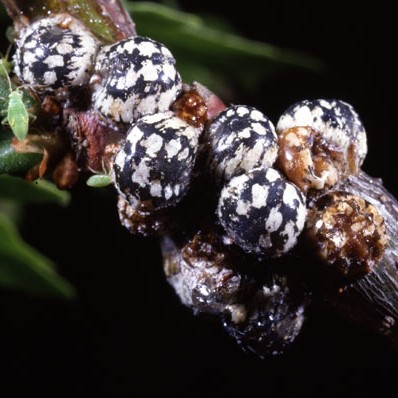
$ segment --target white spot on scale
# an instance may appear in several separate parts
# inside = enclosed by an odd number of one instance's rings
[[[166,200],[168,200],[172,197],[173,193],[173,191],[170,185],[167,185],[164,190],[164,195]]]
[[[53,84],[57,81],[57,77],[55,72],[53,71],[48,71],[44,73],[43,77],[46,85],[51,85]]]
[[[300,200],[299,196],[295,188],[292,184],[288,183],[286,183],[285,188],[283,193],[283,197],[282,199],[284,204],[288,205],[289,207],[294,208],[296,207],[294,201],[297,200],[301,201]]]
[[[170,158],[172,158],[177,155],[177,154],[181,149],[182,148],[181,143],[179,139],[173,139],[171,140],[165,144],[165,149],[167,153],[167,157]]]
[[[131,178],[132,182],[137,184],[142,187],[149,184],[149,181],[150,169],[146,163],[143,159],[136,168],[132,174]]]
[[[37,40],[33,39],[35,40],[29,40],[31,41],[24,42],[24,47],[25,51],[27,49],[33,49],[37,48]]]
[[[62,42],[57,45],[57,52],[62,55],[65,54],[69,54],[73,52],[73,48],[72,45],[66,43],[62,43]]]
[[[154,82],[158,80],[159,76],[159,72],[157,68],[153,64],[150,60],[145,60],[142,67],[139,72],[139,75],[142,75],[145,81],[149,81]]]
[[[144,135],[144,133],[138,126],[134,126],[129,132],[127,137],[127,141],[131,144],[131,154],[134,154],[136,151],[136,147],[138,142],[140,142],[140,141]]]
[[[267,170],[266,175],[267,180],[271,183],[276,181],[280,179],[281,179],[280,174],[275,170],[270,168],[270,169]]]
[[[189,148],[184,148],[184,150],[179,153],[181,154],[179,154],[177,159],[179,160],[177,161],[181,161],[188,158],[189,154]]]
[[[266,207],[268,195],[268,191],[269,191],[268,187],[260,185],[261,184],[254,184],[251,189],[252,195],[252,206],[258,209],[265,207]]]
[[[236,206],[236,213],[239,215],[244,216],[248,216],[251,206],[250,203],[243,200],[238,200]]]
[[[297,234],[295,230],[296,225],[294,221],[292,220],[287,223],[286,224],[282,233],[281,234],[282,236],[286,236],[287,238],[285,243],[283,249],[285,252],[291,249],[295,244],[297,240]]]
[[[265,135],[267,134],[267,130],[262,124],[258,123],[252,123],[251,126],[253,131],[258,134],[261,135]]]
[[[50,55],[42,62],[46,64],[50,67],[48,68],[63,67],[64,65],[64,58],[60,55]]]
[[[154,53],[159,53],[159,49],[157,47],[153,42],[149,41],[144,41],[136,45],[136,46],[139,51],[139,53],[141,56],[148,57],[152,57]]]
[[[249,127],[248,127],[244,129],[240,131],[239,130],[238,136],[240,139],[249,138],[250,138],[252,129]]]
[[[25,52],[23,55],[23,62],[24,66],[30,65],[32,63],[37,61],[37,56],[41,56],[36,53],[35,53],[28,51],[30,52]],[[43,51],[40,49],[41,50],[36,52],[38,52]]]
[[[329,101],[324,100],[320,100],[319,103],[321,106],[327,109],[332,109],[332,106],[335,106],[335,102],[330,103]]]
[[[164,75],[164,77],[171,79],[169,80],[174,80],[176,76],[176,70],[174,64],[170,63],[164,63],[166,64],[162,65],[162,72]]]
[[[243,106],[239,106],[238,108],[237,106],[236,112],[239,117],[242,117],[246,115],[250,112],[247,107]]]
[[[265,229],[266,227],[267,231],[272,232],[277,231],[281,226],[283,221],[283,217],[280,211],[280,206],[271,208],[270,212],[265,224]]]
[[[150,189],[150,193],[152,197],[162,197],[162,188],[161,184],[159,180],[156,180],[151,183]]]
[[[251,119],[255,121],[264,121],[266,120],[264,116],[260,111],[256,110],[252,110],[250,116]]]
[[[163,145],[163,139],[160,135],[156,134],[151,134],[146,140],[142,140],[141,145],[146,148],[146,154],[151,157],[156,157],[157,154],[162,147]]]

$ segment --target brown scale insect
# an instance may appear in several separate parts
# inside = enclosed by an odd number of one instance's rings
[[[183,93],[173,104],[172,109],[176,114],[179,117],[184,120],[191,125],[195,127],[203,127],[207,120],[207,107],[203,98],[199,94],[196,90],[190,90]]]
[[[321,197],[308,212],[307,227],[307,232],[321,260],[339,275],[349,280],[355,279],[370,273],[382,259],[387,243],[386,231],[383,218],[373,205],[361,198],[345,192],[334,192]]]
[[[278,141],[279,145],[277,165],[282,170],[289,180],[293,182],[304,192],[327,189],[333,187],[338,182],[340,178],[351,174],[355,174],[357,170],[345,161],[345,156],[342,150],[326,142],[319,131],[307,126],[305,127],[293,127],[285,130],[279,134]]]

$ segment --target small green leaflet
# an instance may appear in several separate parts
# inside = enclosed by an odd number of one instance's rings
[[[23,175],[30,169],[41,162],[43,155],[38,153],[24,153],[16,152],[13,147],[11,139],[2,139],[3,135],[5,138],[11,132],[7,131],[3,131],[0,126],[0,174],[16,174]]]
[[[50,295],[62,298],[69,299],[73,298],[75,294],[74,288],[65,280],[55,272],[53,264],[47,259],[23,241],[20,237],[15,227],[4,215],[0,214],[0,286],[10,289],[15,289],[39,295]]]

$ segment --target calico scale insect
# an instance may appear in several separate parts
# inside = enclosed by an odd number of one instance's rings
[[[181,78],[175,66],[175,60],[172,54],[164,45],[149,38],[135,36],[102,48],[96,57],[95,73],[91,79],[93,90],[92,100],[94,109],[105,118],[118,122],[128,123],[142,116],[168,110],[181,91],[182,87]]]
[[[16,51],[14,57],[15,66],[14,70],[19,79],[24,83],[37,86],[49,92],[74,86],[81,86],[87,84],[90,77],[98,47],[98,43],[94,37],[81,22],[67,14],[59,14],[48,18],[43,18],[33,23],[21,31],[20,35],[16,42]]]

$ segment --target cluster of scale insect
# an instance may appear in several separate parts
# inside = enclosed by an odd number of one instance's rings
[[[364,273],[357,267],[366,266],[366,273],[382,256],[386,241],[383,223],[375,208],[354,197],[349,202],[360,205],[341,206],[348,199],[344,193],[334,196],[333,206],[322,207],[322,197],[341,181],[359,170],[367,153],[366,133],[358,115],[351,105],[339,100],[304,100],[289,107],[281,116],[275,128],[269,118],[253,106],[233,105],[211,113],[210,97],[201,96],[196,84],[184,88],[173,55],[164,45],[149,38],[134,36],[101,48],[95,38],[77,20],[60,15],[37,21],[20,33],[14,58],[16,76],[24,83],[35,85],[49,95],[75,87],[86,87],[91,94],[92,109],[103,123],[126,131],[126,135],[114,157],[112,168],[89,178],[88,185],[101,187],[113,182],[123,204],[120,218],[133,232],[149,229],[132,226],[134,219],[156,220],[156,215],[177,208],[190,191],[198,176],[202,176],[202,190],[210,192],[212,217],[212,240],[207,240],[197,231],[192,231],[196,237],[184,245],[174,244],[164,252],[166,274],[183,303],[197,311],[221,315],[227,332],[247,348],[260,353],[278,353],[297,336],[304,319],[303,305],[290,304],[290,290],[281,278],[276,284],[246,283],[250,278],[226,266],[226,253],[238,252],[244,268],[246,255],[256,255],[258,265],[265,266],[270,258],[284,255],[295,247],[308,222],[310,235],[323,242],[318,247],[324,260],[328,261],[329,238],[344,237],[344,253],[350,256],[351,241],[363,236],[363,241],[357,242],[355,252],[372,258],[347,259],[340,267],[348,276],[350,263],[356,263],[355,275]],[[20,90],[14,89],[9,79],[6,61],[1,63],[1,72],[8,80],[7,107],[4,122],[8,123],[18,138],[23,139],[28,131],[29,116]],[[342,223],[332,221],[335,230],[331,232],[321,224],[336,216],[347,220],[344,231],[336,230]],[[370,234],[377,250],[367,247]],[[377,225],[369,221],[369,214],[378,221]],[[354,227],[350,228],[350,220],[355,220]],[[333,256],[340,247],[334,246]],[[134,211],[141,215],[134,218]]]

